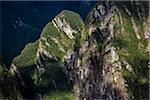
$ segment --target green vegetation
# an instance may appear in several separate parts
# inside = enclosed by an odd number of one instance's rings
[[[30,66],[35,64],[35,60],[34,62],[36,55],[38,45],[38,41],[37,41],[33,43],[29,43],[29,44],[25,46],[24,50],[22,51],[20,55],[14,58],[13,63],[18,67],[25,67]]]
[[[115,37],[113,41],[113,45],[116,47],[120,47],[119,48],[117,51],[121,58],[125,59],[132,67],[134,72],[130,72],[125,68],[123,68],[123,74],[126,80],[127,80],[127,84],[129,85],[129,90],[131,91],[135,98],[135,100],[138,99],[143,99],[148,97],[148,69],[147,65],[148,61],[148,52],[145,51],[145,47],[146,48],[148,43],[146,42],[148,41],[144,40],[143,36],[140,34],[142,38],[142,39],[139,40],[136,36],[136,35],[133,28],[130,16],[129,16],[124,12],[122,8],[118,9],[120,10],[123,20],[123,25],[120,27],[122,27],[126,30],[125,31],[124,33],[121,33],[121,31],[116,31],[116,33]],[[139,24],[141,32],[143,32],[143,28],[141,23],[142,21],[136,17],[134,17],[135,22]],[[140,43],[144,46],[143,48],[139,48],[139,43]],[[141,92],[142,91],[144,92]]]
[[[44,46],[46,51],[47,51],[54,56],[58,57],[61,61],[63,58],[63,57],[69,50],[74,48],[74,44],[79,44],[80,42],[81,34],[84,27],[83,21],[79,15],[80,14],[74,13],[75,12],[64,10],[66,11],[63,11],[57,16],[56,17],[64,18],[70,25],[73,29],[79,32],[75,37],[75,41],[74,39],[70,39],[63,31],[59,32],[57,28],[54,26],[52,22],[49,22],[44,28],[41,34],[41,39],[40,37],[39,41],[41,41],[43,48]],[[21,54],[14,58],[13,63],[18,67],[22,67],[31,66],[35,64],[36,53],[38,48],[38,41],[37,42],[31,43],[27,45],[21,53]]]
[[[41,36],[39,40],[33,43],[30,43],[27,45],[25,47],[21,53],[21,54],[14,58],[13,62],[19,69],[23,74],[28,74],[25,76],[30,76],[30,78],[35,82],[36,80],[40,90],[45,92],[42,94],[49,93],[54,90],[59,90],[61,91],[64,90],[69,90],[71,87],[67,79],[68,79],[62,68],[59,67],[61,66],[58,62],[56,63],[50,59],[46,58],[44,58],[49,60],[42,60],[42,64],[43,64],[45,70],[46,70],[44,74],[40,75],[39,74],[38,70],[36,68],[35,63],[38,63],[34,60],[36,60],[37,49],[39,48],[39,42],[41,42],[41,44],[42,48],[52,55],[58,58],[60,62],[61,62],[64,57],[64,56],[70,49],[73,50],[76,43],[78,46],[80,43],[81,36],[84,26],[83,22],[79,15],[70,11],[62,11],[62,13],[55,17],[57,17],[65,18],[65,20],[70,24],[72,29],[76,30],[78,32],[76,36],[75,34],[75,39],[70,39],[64,32],[60,31],[54,26],[52,22],[49,22],[44,28],[41,34]],[[54,84],[55,81],[57,88],[57,89],[56,88]],[[69,97],[64,97],[67,98]]]
[[[61,12],[58,16],[60,16],[62,20],[63,19],[64,19],[68,22],[72,29],[76,30],[78,33],[76,33],[74,41],[74,44],[73,44],[75,48],[78,48],[80,45],[81,40],[82,36],[80,35],[85,34],[85,26],[82,19],[79,14],[76,13],[71,11],[65,10]],[[62,15],[64,16],[61,16]]]
[[[122,48],[127,46],[127,45],[126,41],[121,38],[120,36],[116,36],[113,40],[113,45],[116,47]]]
[[[52,93],[45,95],[43,99],[46,100],[75,100],[75,97],[73,93],[71,92],[62,92],[58,91],[60,92],[56,91],[53,91]]]
[[[75,43],[69,38],[68,38],[64,32],[59,32],[55,26],[54,28],[54,26],[51,22],[47,24],[45,28],[44,28],[42,33],[41,35],[42,39],[43,37],[44,39],[39,40],[42,41],[42,44],[48,52],[49,52],[53,55],[61,59],[62,59],[62,58],[67,51],[68,49],[72,48],[72,44]],[[60,45],[62,48],[63,50],[64,48],[65,52],[61,51],[58,45]],[[46,43],[47,41],[48,45],[46,45]]]
[[[78,30],[78,31],[82,30],[82,29],[84,25],[82,19],[79,14],[71,11],[65,10],[64,10],[57,16],[59,16],[63,19],[64,18],[70,25],[74,30]],[[62,16],[63,15],[65,16]]]
[[[77,47],[78,47],[80,43],[81,38],[81,34],[82,34],[84,29],[84,25],[82,20],[80,16],[78,16],[80,15],[71,11],[63,10],[65,11],[63,11],[57,16],[55,17],[59,17],[61,19],[65,19],[68,24],[69,22],[69,26],[70,25],[72,29],[76,30],[78,33],[75,35],[75,39],[71,39],[66,35],[67,34],[61,31],[59,33],[58,29],[54,26],[52,22],[49,22],[43,30],[42,35],[41,33],[41,38],[43,38],[39,41],[42,41],[42,44],[49,53],[55,56],[61,60],[62,60],[64,56],[69,50],[74,48],[74,44],[76,48]]]
[[[62,58],[64,55],[63,51],[61,51],[57,43],[55,43],[52,39],[48,39],[48,41],[46,42],[48,42],[50,46],[46,46],[46,48],[45,49],[53,55],[59,58]]]
[[[61,19],[65,19],[66,22],[70,25],[72,29],[76,30],[78,32],[75,36],[75,39],[70,39],[64,32],[60,31],[54,26],[52,22],[49,22],[44,28],[42,32],[41,36],[39,40],[33,43],[29,43],[24,49],[19,56],[16,57],[13,61],[13,62],[17,67],[22,68],[23,68],[25,74],[30,75],[30,76],[34,81],[38,81],[37,84],[40,90],[44,96],[44,100],[50,100],[48,99],[57,100],[72,100],[75,98],[72,92],[69,91],[73,88],[72,87],[67,80],[68,78],[67,76],[64,72],[62,68],[63,68],[62,62],[65,54],[70,50],[73,50],[79,48],[82,42],[86,42],[84,40],[88,38],[88,29],[86,25],[85,26],[79,14],[75,13],[71,11],[64,10],[57,16],[55,16]],[[148,44],[146,40],[145,41],[142,34],[141,34],[139,35],[143,38],[142,39],[138,39],[135,34],[131,20],[131,17],[125,13],[124,9],[120,7],[119,9],[122,18],[123,24],[118,23],[119,26],[115,25],[115,38],[111,41],[113,42],[113,46],[117,48],[117,53],[119,54],[120,60],[124,59],[125,60],[132,66],[133,70],[133,72],[128,71],[124,65],[122,72],[124,76],[129,87],[128,87],[136,99],[140,99],[147,98],[148,96],[148,86],[149,82],[148,77],[148,69],[147,65],[148,61],[148,52],[144,49],[146,48]],[[45,72],[39,76],[37,70],[35,70],[35,60],[39,42],[41,42],[42,46],[47,52],[56,57],[60,60],[58,61],[51,61],[53,60],[45,57],[43,61],[42,59],[44,58],[39,59],[41,60],[44,67]],[[143,24],[142,20],[140,20],[134,12],[132,12],[134,20],[141,32],[142,33],[144,28],[143,29]],[[93,42],[95,38],[97,40],[96,41],[98,45],[95,49],[101,49],[102,44],[100,38],[99,33],[93,33],[93,38],[91,35],[92,40],[89,42]],[[95,22],[93,23],[94,27],[99,28],[99,30],[102,26],[102,21],[100,22]],[[1,65],[0,67],[0,73],[4,72],[3,71],[3,69]],[[122,32],[120,31],[122,27],[126,31]],[[96,59],[94,54],[93,56],[92,54],[93,59]],[[139,49],[139,44],[143,46]],[[97,68],[99,68],[99,64],[96,64]],[[115,17],[119,18],[116,13]],[[9,76],[8,79],[10,78]]]
[[[67,49],[71,47],[72,49],[70,42],[71,44],[71,40],[66,36],[65,36],[63,32],[57,32],[59,31],[55,28],[57,27],[54,27],[52,23],[51,23],[47,25],[44,29],[41,36],[42,37],[46,40],[41,39],[42,43],[42,44],[49,53],[61,59],[64,55],[64,52],[60,50],[59,46],[57,45],[61,45],[62,49],[65,49],[63,50],[67,51]],[[66,43],[66,47],[63,43],[65,42]],[[46,45],[46,41],[48,44],[49,45]],[[65,41],[63,41],[64,39]],[[52,40],[53,39],[55,40]],[[61,42],[62,41],[64,42]]]
[[[44,28],[42,32],[41,37],[46,37],[46,38],[50,37],[55,38],[61,35],[60,34],[60,33],[57,29],[53,24],[52,22],[49,22]]]

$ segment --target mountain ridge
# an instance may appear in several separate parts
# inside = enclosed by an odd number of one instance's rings
[[[47,24],[43,30],[37,45],[31,44],[27,45],[20,55],[13,60],[12,65],[9,70],[13,73],[18,73],[16,69],[18,69],[24,73],[28,74],[32,78],[33,82],[40,90],[38,96],[41,100],[41,96],[40,92],[44,91],[49,85],[56,89],[60,88],[61,89],[71,89],[74,91],[76,99],[80,100],[87,99],[85,100],[99,99],[106,100],[104,99],[113,100],[142,99],[148,97],[148,91],[146,87],[148,87],[148,69],[147,65],[148,61],[148,51],[149,49],[147,41],[144,36],[149,32],[148,27],[147,29],[148,24],[149,16],[147,18],[146,11],[146,7],[143,2],[100,2],[94,6],[87,16],[87,20],[85,23],[78,14],[74,12],[64,10],[59,14],[50,22]],[[145,89],[144,93],[139,96],[140,91],[143,91],[142,89]],[[132,10],[133,8],[137,8],[134,13]],[[61,75],[56,76],[58,71]],[[65,81],[62,81],[61,78],[65,79]],[[138,87],[139,91],[135,91]],[[13,65],[17,66],[15,69]],[[45,76],[48,74],[49,78]],[[23,88],[25,86],[22,84]],[[60,85],[62,84],[66,86]]]

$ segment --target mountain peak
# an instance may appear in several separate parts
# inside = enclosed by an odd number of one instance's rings
[[[13,73],[13,77],[18,76],[20,79],[19,84],[24,83],[22,87],[29,91],[30,86],[26,77],[30,77],[31,81],[35,86],[37,88],[43,93],[35,90],[35,95],[37,91],[41,98],[41,94],[45,94],[45,91],[54,90],[73,90],[77,99],[83,99],[88,100],[99,99],[106,100],[104,99],[113,100],[139,99],[147,98],[148,95],[146,90],[140,97],[138,95],[142,89],[147,89],[148,79],[148,74],[146,74],[148,70],[146,63],[148,62],[148,54],[147,50],[148,44],[147,39],[144,38],[144,32],[148,33],[146,13],[146,9],[143,5],[145,4],[141,2],[109,2],[111,1],[103,2],[98,3],[92,8],[87,17],[86,24],[82,19],[79,14],[68,10],[64,10],[54,17],[52,21],[48,22],[41,32],[41,36],[37,41],[33,43],[29,43],[24,49],[20,55],[19,55],[13,60],[12,65],[9,70]],[[136,7],[135,12],[131,11]],[[138,91],[135,90],[138,88]]]

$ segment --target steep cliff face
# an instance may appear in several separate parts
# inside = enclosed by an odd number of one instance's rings
[[[148,12],[148,7],[147,2],[101,2],[95,5],[91,11],[88,15],[85,25],[82,20],[78,14],[70,11],[63,11],[58,15],[50,22],[46,25],[41,34],[40,39],[33,43],[28,44],[24,49],[21,54],[14,59],[10,68],[11,75],[15,77],[19,77],[19,83],[24,89],[23,93],[28,95],[28,89],[32,87],[33,91],[32,90],[33,97],[28,96],[31,98],[35,97],[41,99],[43,95],[52,90],[68,90],[73,89],[77,100],[119,100],[140,99],[144,99],[148,98],[148,69],[147,65],[148,61],[148,54],[149,46],[148,48],[149,31],[148,24],[149,16],[145,13]],[[29,77],[32,81],[27,82]],[[32,83],[34,85],[28,85]]]
[[[34,92],[38,91],[42,91],[42,94],[45,94],[45,91],[56,90],[65,90],[67,91],[71,86],[68,80],[68,77],[65,72],[66,69],[64,65],[64,61],[68,56],[70,53],[74,52],[74,47],[75,47],[79,44],[81,37],[81,36],[85,29],[85,25],[84,25],[82,20],[78,14],[70,11],[64,10],[58,15],[50,22],[46,25],[41,34],[40,39],[33,43],[28,44],[19,56],[18,56],[14,59],[10,69],[12,73],[20,73],[20,72],[16,72],[17,69],[22,72],[21,73],[26,74],[30,77],[35,85],[36,88],[41,88],[38,90],[33,91],[33,93],[33,94],[37,94]],[[16,69],[15,71],[13,65],[18,67]],[[24,79],[21,81],[28,81],[27,79],[25,80]],[[27,86],[30,84],[26,84]]]
[[[86,64],[82,66],[86,66],[83,71],[83,75],[80,76],[86,76],[87,73],[93,77],[91,80],[87,77],[81,84],[85,84],[80,86],[83,88],[79,88],[84,94],[80,97],[89,98],[114,100],[117,99],[125,100],[132,99],[142,99],[148,97],[148,89],[145,88],[148,87],[148,69],[147,65],[148,61],[148,43],[144,35],[149,34],[145,26],[148,26],[148,15],[146,12],[148,7],[145,3],[141,2],[103,2],[105,3],[100,3],[95,6],[89,15],[87,20],[89,28],[89,34],[91,34],[90,38],[89,47],[93,49],[84,51],[89,53],[87,54],[91,54],[88,59],[86,55],[86,61],[83,62]],[[143,94],[139,94],[142,88],[145,89],[145,97]],[[87,65],[90,65],[90,68],[87,69]],[[144,81],[144,83],[141,83],[140,80]],[[139,88],[137,92],[135,88]],[[133,9],[137,9],[134,12]],[[88,83],[87,80],[90,80]],[[135,84],[136,86],[132,85]],[[88,70],[88,72],[85,71]]]
[[[114,14],[116,8],[114,4],[115,3],[111,3],[107,2],[106,3],[102,3],[95,6],[97,7],[92,9],[94,10],[89,14],[88,26],[89,30],[88,32],[89,36],[88,37],[81,45],[82,47],[79,49],[81,50],[78,55],[82,57],[77,62],[79,66],[76,66],[79,68],[77,76],[77,84],[76,88],[78,88],[77,93],[80,100],[85,99],[89,100],[96,99],[113,100],[117,99],[117,100],[121,99],[124,100],[129,99],[129,95],[125,86],[125,81],[121,72],[122,66],[121,67],[121,62],[119,60],[119,56],[116,52],[116,48],[112,45],[112,40],[114,37],[114,25],[115,21],[113,19],[113,12]]]

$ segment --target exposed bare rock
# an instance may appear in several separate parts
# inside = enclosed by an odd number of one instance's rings
[[[115,48],[111,48],[109,53],[105,55],[105,56],[107,60],[107,62],[111,63],[115,63],[114,62],[119,60],[119,56],[118,55],[114,49]]]
[[[55,27],[61,31],[64,31],[69,38],[72,39],[74,38],[74,36],[77,32],[70,27],[72,26],[68,25],[70,24],[66,22],[65,19],[62,19],[62,20],[58,17],[54,18],[54,21],[53,22]]]
[[[68,11],[63,12],[57,16],[50,22],[46,26],[43,30],[41,36],[36,45],[31,45],[26,47],[23,53],[17,59],[16,63],[11,65],[10,71],[13,76],[17,73],[19,76],[19,71],[16,64],[20,61],[18,59],[22,58],[26,58],[29,63],[33,59],[35,60],[28,64],[33,69],[33,73],[31,73],[37,77],[32,78],[35,85],[48,88],[51,84],[57,91],[59,82],[54,80],[54,76],[62,71],[62,77],[66,75],[68,77],[66,78],[67,83],[71,84],[77,100],[130,100],[132,96],[127,87],[132,84],[127,84],[124,73],[123,74],[124,68],[128,71],[127,76],[135,74],[133,71],[136,70],[138,74],[138,72],[140,67],[145,65],[147,55],[142,53],[149,51],[150,46],[145,44],[145,40],[149,39],[149,34],[148,21],[142,26],[143,22],[141,21],[146,20],[146,15],[142,13],[146,11],[142,8],[138,8],[144,5],[140,2],[130,4],[131,8],[137,8],[134,13],[136,13],[139,18],[140,25],[137,24],[137,19],[133,15],[133,11],[129,10],[128,4],[123,4],[116,2],[104,1],[97,4],[91,11],[87,19],[87,26],[83,24],[82,19],[75,13]],[[28,52],[33,52],[36,56],[26,57],[26,48]],[[42,97],[40,94],[36,93],[37,98],[41,99]],[[135,79],[139,77],[138,76],[134,77],[134,82],[139,81]],[[143,34],[147,37],[143,40]],[[134,67],[135,62],[139,64]],[[146,80],[141,84],[146,84]],[[149,50],[145,51],[146,46]],[[48,78],[52,76],[52,79]],[[145,77],[144,75],[141,77]],[[63,88],[66,86],[62,86]],[[142,27],[144,30],[143,32]],[[59,71],[56,70],[59,69]]]
[[[15,74],[19,72],[17,67],[13,64],[12,64],[9,70],[10,70],[10,72],[14,77]]]
[[[140,37],[138,28],[135,22],[134,21],[133,16],[131,19],[133,26],[133,28],[137,38],[140,39],[142,38]]]
[[[123,62],[122,62],[125,67],[128,71],[133,72],[133,68],[132,67],[127,61],[123,60]]]

